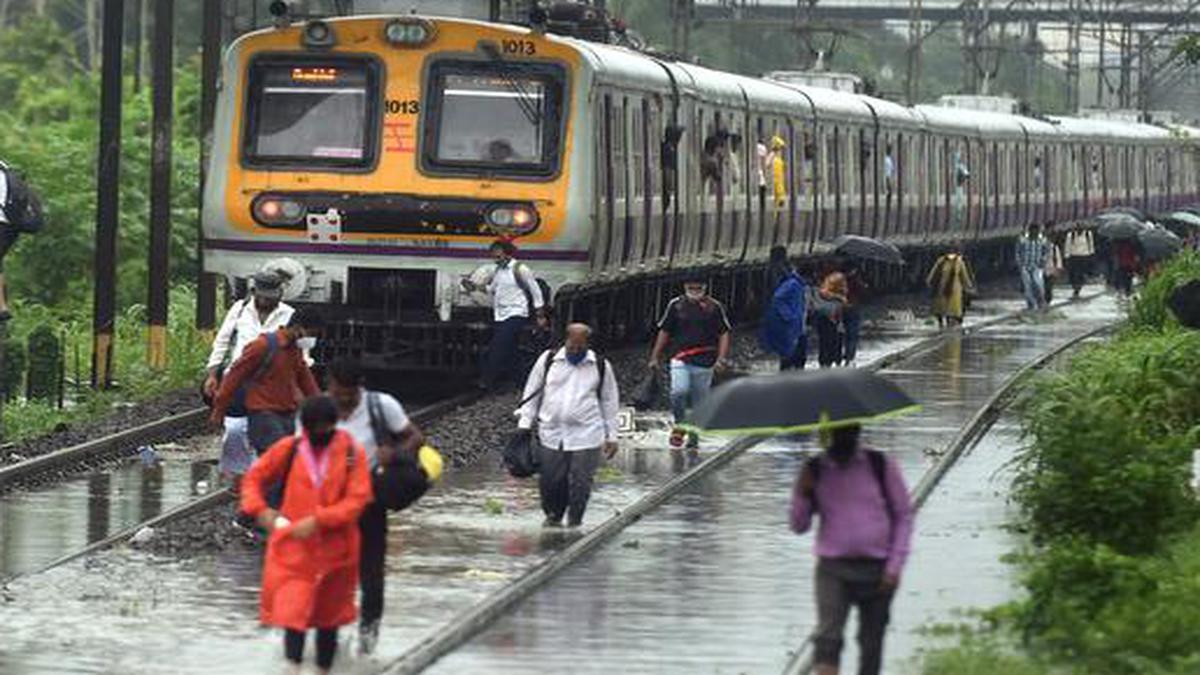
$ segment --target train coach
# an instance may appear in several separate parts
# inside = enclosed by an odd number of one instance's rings
[[[486,246],[498,236],[514,237],[519,254],[553,290],[558,316],[591,320],[612,341],[642,334],[684,271],[705,270],[716,293],[737,311],[750,311],[760,290],[768,249],[782,243],[798,256],[819,256],[840,233],[864,234],[895,242],[915,260],[952,241],[994,252],[1029,223],[1079,219],[1105,206],[1127,204],[1154,210],[1197,199],[1197,154],[1192,140],[1151,125],[1062,118],[1034,118],[924,106],[910,108],[870,97],[733,75],[641,52],[512,25],[405,15],[315,20],[247,34],[232,44],[224,57],[203,213],[205,268],[239,288],[266,263],[293,271],[292,301],[323,306],[336,325],[330,348],[354,353],[388,369],[445,371],[470,368],[488,329],[488,309],[459,282],[487,260]],[[785,170],[778,194],[772,176],[759,176],[758,145],[781,147]]]

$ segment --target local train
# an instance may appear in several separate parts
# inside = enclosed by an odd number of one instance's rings
[[[205,271],[222,275],[238,289],[264,264],[283,258],[294,277],[293,301],[322,305],[337,322],[335,349],[355,352],[391,368],[441,370],[470,366],[489,317],[481,299],[464,291],[459,281],[487,260],[489,243],[499,236],[515,238],[519,256],[553,287],[560,317],[589,318],[611,339],[643,333],[683,273],[702,269],[735,312],[753,306],[769,249],[781,243],[797,256],[820,256],[836,236],[852,232],[891,241],[916,259],[952,242],[996,251],[1030,223],[1068,222],[1117,204],[1156,210],[1198,199],[1196,139],[1159,126],[1060,117],[1036,118],[923,105],[908,107],[870,97],[735,75],[619,47],[504,24],[404,15],[315,20],[247,34],[232,43],[224,57],[203,213]],[[785,169],[783,190],[760,189],[758,144],[781,143]]]

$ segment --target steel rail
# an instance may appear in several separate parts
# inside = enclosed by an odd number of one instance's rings
[[[127,527],[107,537],[47,563],[31,571],[10,576],[0,581],[1,587],[18,578],[44,572],[72,561],[127,541],[144,528],[158,528],[233,501],[236,497],[230,488],[223,488],[176,506],[157,516]],[[426,424],[444,415],[479,399],[483,394],[478,391],[470,391],[429,405],[413,412],[410,417],[416,424]],[[206,409],[182,414],[191,415],[201,412],[208,413]]]
[[[606,520],[588,534],[529,569],[518,578],[428,634],[402,655],[389,663],[381,672],[391,675],[406,675],[419,672],[466,642],[573,563],[585,557],[645,515],[699,480],[719,469],[767,438],[762,436],[748,436],[732,441],[704,461],[660,486],[622,511]],[[937,347],[950,335],[967,335],[1025,315],[1025,310],[998,315],[952,331],[943,332],[881,356],[864,366],[864,370],[881,370]],[[1063,300],[1051,306],[1057,306],[1094,299],[1104,293],[1097,293],[1075,300]]]
[[[1074,337],[1027,362],[1007,379],[976,411],[947,445],[939,460],[925,472],[912,492],[912,499],[914,514],[924,505],[942,479],[965,452],[974,447],[990,429],[1003,412],[1013,401],[1027,383],[1027,378],[1066,352],[1076,347],[1082,342],[1114,329],[1117,323],[1109,323]],[[804,675],[811,672],[815,666],[812,648],[814,638],[811,633],[791,656],[783,669],[783,675]]]

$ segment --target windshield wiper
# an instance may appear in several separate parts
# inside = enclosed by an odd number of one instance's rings
[[[530,95],[521,83],[509,73],[506,67],[507,63],[501,56],[496,46],[487,42],[480,46],[486,54],[496,63],[500,65],[498,73],[505,83],[517,96],[517,103],[527,120],[534,126],[540,126],[542,118],[540,104],[534,102],[534,97]]]

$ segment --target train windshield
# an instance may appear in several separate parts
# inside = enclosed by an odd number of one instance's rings
[[[373,158],[372,132],[374,115],[375,83],[374,71],[367,62],[342,61],[326,62],[258,62],[251,69],[248,122],[245,156],[252,163],[273,164],[302,163],[306,165],[345,166],[367,166]]]
[[[557,162],[563,81],[560,71],[556,68],[507,63],[461,64],[443,62],[435,65],[430,82],[430,110],[427,119],[425,161],[435,169],[455,169],[503,174],[550,175],[556,170]]]

